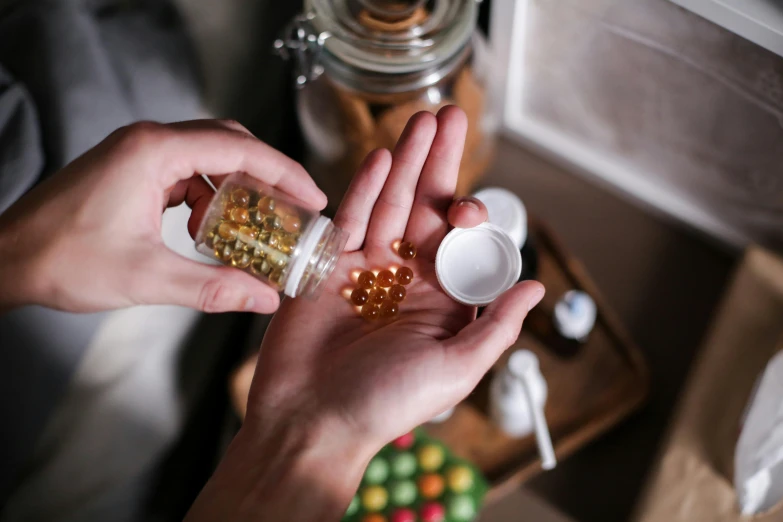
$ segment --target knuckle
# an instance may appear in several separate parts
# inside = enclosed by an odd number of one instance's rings
[[[122,128],[117,131],[117,140],[120,147],[134,151],[151,147],[156,146],[165,138],[165,127],[158,123],[146,121],[137,122]]]

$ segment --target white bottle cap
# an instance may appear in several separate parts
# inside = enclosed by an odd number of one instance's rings
[[[597,307],[595,302],[587,293],[577,290],[570,290],[555,304],[553,321],[558,332],[564,337],[581,341],[586,339],[594,327],[597,317]]]
[[[473,196],[481,201],[488,209],[488,221],[504,230],[512,239],[520,250],[526,242],[528,230],[526,209],[521,199],[511,191],[496,187],[490,187],[476,192]]]
[[[440,244],[436,257],[436,276],[443,290],[456,301],[469,306],[486,306],[515,284],[519,279],[522,268],[522,260],[520,251],[510,237],[500,228],[487,222],[476,227],[464,229],[458,228],[451,231]]]

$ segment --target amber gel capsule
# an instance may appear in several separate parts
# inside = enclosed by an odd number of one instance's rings
[[[376,281],[376,285],[382,288],[387,288],[391,287],[394,281],[394,274],[389,270],[382,270],[378,275]]]
[[[369,296],[366,290],[361,288],[357,288],[352,292],[351,296],[351,300],[354,305],[358,306],[362,306],[368,302]]]
[[[414,275],[412,270],[408,267],[401,267],[396,274],[396,278],[399,284],[403,285],[407,285],[411,283],[413,279]]]
[[[359,275],[358,279],[358,283],[361,288],[368,290],[372,289],[374,287],[376,279],[374,274],[370,271],[364,271]]]

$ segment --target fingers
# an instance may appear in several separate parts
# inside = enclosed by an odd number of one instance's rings
[[[445,215],[455,193],[467,128],[467,118],[464,112],[456,106],[446,106],[437,113],[437,132],[433,140],[416,189],[415,199],[405,233],[405,239],[419,245],[420,252],[423,256],[434,257],[439,244],[448,231],[448,225]]]
[[[295,197],[316,209],[323,209],[327,199],[301,165],[257,139],[247,132],[226,127],[236,125],[209,121],[192,123],[168,126],[151,123],[134,124],[122,130],[120,138],[129,153],[138,154],[146,150],[156,151],[156,161],[151,161],[150,175],[165,188],[173,186],[179,181],[193,177],[196,173],[208,175],[222,175],[242,171]]]
[[[182,257],[162,246],[148,258],[149,265],[144,269],[145,277],[134,291],[141,304],[168,304],[188,307],[211,313],[242,311],[267,314],[275,311],[279,305],[279,295],[271,288],[247,274],[232,268],[205,265]]]
[[[471,197],[464,197],[453,201],[447,212],[448,223],[452,226],[458,228],[472,228],[488,220],[488,212],[485,205],[478,199]]]
[[[365,241],[387,248],[395,241],[403,237],[414,200],[418,180],[437,130],[437,119],[430,113],[422,112],[413,116],[408,123],[394,150],[391,169],[385,185],[376,203],[370,222]]]
[[[334,218],[335,225],[351,234],[345,249],[350,252],[358,250],[362,247],[374,207],[388,177],[392,162],[392,155],[387,149],[380,149],[370,153],[365,160],[354,177],[348,190]]]
[[[523,321],[529,311],[541,301],[545,292],[543,285],[535,281],[523,281],[506,292],[482,312],[481,316],[467,326],[454,337],[445,342],[447,353],[446,358],[450,364],[455,364],[462,371],[467,368],[474,372],[477,380],[491,367],[504,351],[515,342],[521,330]]]

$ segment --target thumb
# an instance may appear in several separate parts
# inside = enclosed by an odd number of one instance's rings
[[[168,304],[188,307],[211,313],[238,311],[261,313],[272,313],[278,308],[280,300],[277,292],[248,274],[234,268],[205,265],[181,256],[164,247],[149,258],[150,266],[146,267],[145,279],[138,291],[140,301],[146,304]]]
[[[465,327],[454,337],[447,341],[448,359],[462,369],[469,368],[471,372],[476,372],[476,382],[488,371],[506,349],[516,342],[522,327],[523,321],[529,311],[541,301],[545,292],[543,285],[536,281],[525,281],[516,285],[501,296],[484,310],[480,317]]]

